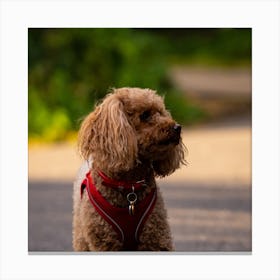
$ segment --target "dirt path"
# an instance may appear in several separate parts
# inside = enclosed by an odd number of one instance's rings
[[[183,167],[165,180],[169,182],[190,180],[192,181],[207,182],[211,181],[232,183],[233,181],[243,183],[249,183],[251,175],[251,155],[250,151],[251,147],[251,125],[249,119],[235,119],[224,122],[220,122],[212,125],[207,125],[196,128],[188,129],[184,129],[183,134],[183,141],[187,147],[188,151],[187,160],[190,164],[186,167]],[[73,181],[76,173],[82,161],[81,160],[76,149],[75,143],[64,143],[60,144],[46,145],[29,146],[29,177],[31,180],[62,181]]]

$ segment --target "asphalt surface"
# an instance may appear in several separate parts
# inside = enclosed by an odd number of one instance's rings
[[[207,185],[193,183],[191,187],[187,187],[181,183],[171,186],[167,183],[161,185],[169,215],[176,251],[193,252],[226,252],[247,251],[251,251],[251,191],[248,186],[230,187],[222,185]],[[45,182],[35,181],[29,183],[29,232],[28,247],[29,251],[55,251],[72,252],[71,240],[72,222],[72,190],[71,182]]]
[[[170,74],[173,80],[180,89],[184,92],[188,92],[188,94],[194,94],[204,98],[215,98],[213,97],[226,98],[232,97],[235,98],[251,98],[252,87],[251,82],[251,68],[211,68],[211,69],[196,67],[176,66],[171,69]]]
[[[72,182],[57,182],[53,181],[49,182],[43,181],[29,181],[28,209],[28,251],[73,251],[72,246]]]

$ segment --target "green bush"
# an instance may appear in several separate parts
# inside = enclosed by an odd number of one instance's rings
[[[206,60],[223,52],[225,57],[231,57],[236,55],[238,48],[240,57],[248,57],[248,32],[231,31],[216,29],[210,29],[208,33],[203,29],[192,30],[184,29],[149,29],[105,28],[79,29],[68,28],[60,29],[36,29],[30,28],[28,34],[28,77],[29,83],[28,114],[29,137],[41,137],[45,140],[60,140],[65,138],[70,131],[77,131],[80,119],[91,110],[95,102],[102,97],[113,87],[133,86],[156,89],[160,93],[165,93],[167,105],[179,123],[190,124],[204,118],[204,113],[198,108],[187,102],[170,81],[167,74],[168,63],[173,60],[175,54],[177,60],[190,61],[190,57],[205,56]],[[227,39],[231,38],[232,45]],[[209,33],[210,37],[204,36]]]
[[[188,29],[181,28],[177,29],[148,29],[148,32],[167,41],[165,52],[171,62],[178,64],[196,64],[206,66],[210,65],[219,66],[232,66],[236,65],[241,66],[251,66],[251,61],[252,41],[250,28],[186,28]]]
[[[164,95],[164,99],[166,104],[167,109],[169,110],[175,120],[176,120],[180,123],[186,125],[190,125],[196,122],[203,120],[205,120],[207,116],[205,112],[196,106],[192,105],[186,98],[184,98],[180,92],[172,91],[167,93],[169,94]]]
[[[68,130],[77,130],[78,120],[91,109],[96,100],[104,96],[110,87],[133,86],[141,86],[153,88],[161,88],[165,78],[165,67],[156,46],[153,41],[152,36],[143,34],[139,37],[132,29],[29,29],[29,136],[42,136],[51,140],[56,140],[64,137]]]

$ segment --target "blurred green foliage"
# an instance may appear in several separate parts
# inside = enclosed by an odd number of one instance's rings
[[[251,66],[251,29],[247,28],[190,28],[186,29],[182,28],[177,29],[150,29],[150,32],[153,33],[161,38],[164,38],[170,42],[170,44],[166,44],[166,52],[169,58],[169,62],[183,64],[191,64],[207,66],[223,66],[227,67],[238,66]]]
[[[170,80],[167,71],[170,63],[186,63],[249,64],[251,59],[251,29],[142,29],[112,28],[74,29],[70,28],[56,29],[32,29],[28,31],[28,67],[29,101],[28,115],[29,137],[38,137],[49,141],[65,139],[70,131],[77,131],[80,119],[92,110],[94,103],[105,95],[111,87],[121,87],[125,86],[151,88],[165,95],[166,105],[176,120],[186,125],[203,119],[205,115],[202,110],[192,105],[176,88]]]

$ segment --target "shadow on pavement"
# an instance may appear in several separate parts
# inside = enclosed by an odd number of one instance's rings
[[[252,247],[251,218],[252,207],[251,200],[251,187],[247,185],[206,184],[208,185],[194,182],[187,182],[185,183],[178,183],[173,185],[166,183],[161,185],[162,190],[168,211],[170,222],[175,244],[176,251],[197,252],[250,252]]]
[[[72,182],[66,182],[64,183],[58,182],[33,181],[29,182],[28,203],[28,247],[29,251],[72,251]]]
[[[206,185],[193,182],[171,184],[167,182],[161,182],[160,185],[166,203],[175,245],[176,251],[195,252],[222,252],[251,251],[251,190],[250,186]],[[28,245],[29,251],[72,251],[72,182],[59,182],[29,181],[28,209]]]

